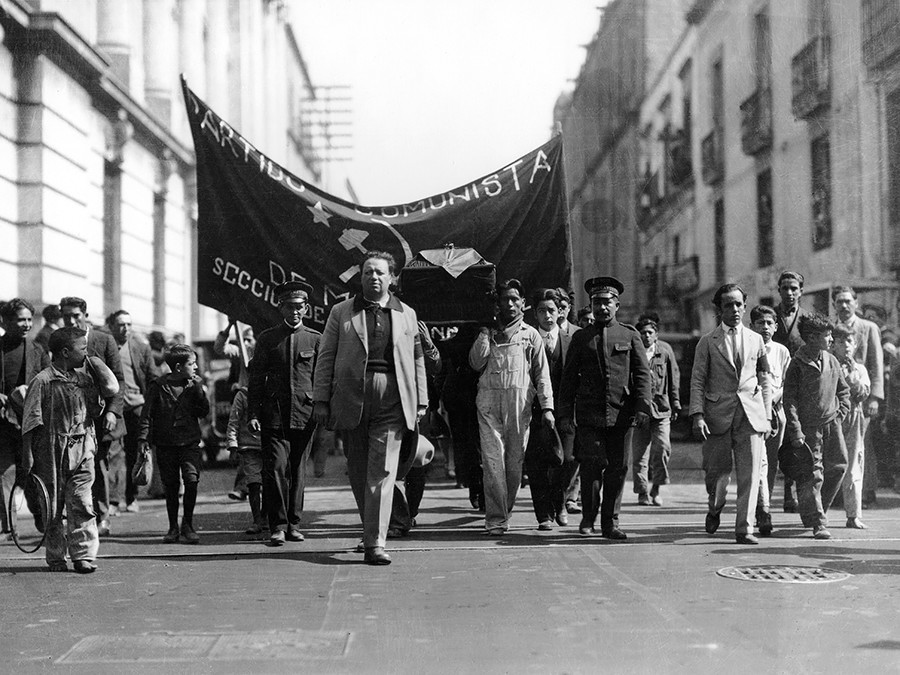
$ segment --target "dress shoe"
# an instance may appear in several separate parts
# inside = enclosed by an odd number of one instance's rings
[[[110,535],[110,525],[109,521],[104,519],[98,522],[97,528],[98,532],[98,536],[103,537]]]
[[[108,515],[111,517],[116,517],[120,515],[120,511],[117,504],[110,503],[108,511]]]
[[[717,530],[719,526],[720,522],[720,513],[707,513],[706,517],[705,526],[706,532],[709,534],[714,534]]]
[[[179,532],[178,528],[174,527],[170,528],[163,538],[163,543],[170,544],[177,543],[179,539]]]
[[[847,518],[846,528],[857,529],[868,529],[868,526],[865,524],[858,518]]]
[[[585,536],[589,536],[597,533],[597,530],[592,526],[583,522],[579,526],[579,534]]]
[[[497,537],[504,536],[507,531],[502,528],[490,528],[485,531],[485,536],[492,536]]]
[[[638,505],[645,506],[649,506],[651,503],[649,495],[646,493],[640,493],[638,497]]]
[[[773,526],[770,513],[760,512],[757,515],[757,524],[760,536],[766,537],[771,535],[773,530]]]
[[[364,562],[369,565],[387,565],[391,564],[391,557],[386,553],[382,547],[365,548],[364,558]]]
[[[48,571],[56,573],[64,572],[68,572],[68,565],[64,562],[55,562],[53,563],[49,563],[48,567]]]
[[[796,501],[792,500],[785,500],[783,504],[783,513],[796,513],[797,505]]]
[[[652,506],[662,506],[663,502],[658,494],[654,495],[651,495],[650,502]]]
[[[747,533],[749,534],[736,534],[735,538],[737,544],[752,545],[758,545],[758,539],[754,535]]]
[[[229,499],[236,501],[243,501],[247,499],[247,493],[237,490],[231,490],[227,495]]]
[[[603,537],[608,539],[621,541],[627,539],[627,535],[621,530],[617,527],[613,527],[613,528],[603,531],[602,534]]]
[[[272,532],[268,543],[269,546],[278,547],[283,546],[285,542],[286,538],[285,532],[282,530],[277,530]]]
[[[814,539],[821,540],[832,540],[832,535],[825,526],[817,526],[813,528],[813,533]]]
[[[387,532],[387,538],[392,539],[404,538],[409,536],[409,531],[401,528],[389,528]]]
[[[553,527],[552,521],[548,520],[544,520],[546,521],[541,521],[538,525],[538,530],[543,531],[552,531]]]
[[[568,514],[578,514],[582,512],[581,506],[578,506],[577,502],[573,500],[568,500],[565,505],[565,508]]]
[[[291,528],[286,532],[285,537],[287,541],[296,542],[300,542],[304,541],[304,536],[297,528]]]
[[[556,521],[559,526],[563,527],[568,525],[568,516],[564,509],[556,515]]]
[[[73,564],[74,571],[80,574],[89,574],[94,572],[97,570],[97,566],[93,562],[86,560],[75,560]]]
[[[194,529],[191,523],[183,521],[180,530],[180,534],[185,543],[193,545],[198,544],[201,539]]]
[[[141,510],[138,503],[135,499],[129,503],[125,507],[124,511],[128,513],[137,513]]]
[[[365,552],[365,548],[363,540],[360,540],[356,546],[354,550],[358,553],[363,553]]]

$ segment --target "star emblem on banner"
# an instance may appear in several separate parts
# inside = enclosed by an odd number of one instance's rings
[[[313,222],[321,223],[330,228],[329,218],[332,216],[322,207],[321,201],[319,201],[313,206],[305,207],[309,210],[313,217]]]

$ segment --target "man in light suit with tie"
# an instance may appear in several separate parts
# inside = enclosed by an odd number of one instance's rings
[[[314,376],[313,396],[315,421],[342,433],[348,462],[348,475],[363,525],[363,544],[366,564],[387,565],[392,561],[384,550],[391,512],[393,493],[403,435],[414,429],[426,410],[428,399],[424,358],[415,311],[397,299],[389,290],[397,271],[393,255],[381,252],[368,252],[362,267],[362,293],[335,305],[330,312],[321,341]]]
[[[703,439],[703,465],[710,509],[706,517],[706,531],[712,535],[718,528],[731,472],[734,467],[737,480],[737,506],[735,537],[738,544],[757,544],[750,519],[756,512],[762,457],[765,452],[765,437],[772,432],[772,406],[765,346],[761,336],[743,326],[741,320],[746,309],[746,294],[739,285],[731,283],[722,286],[716,291],[713,301],[721,317],[721,323],[712,331],[701,338],[696,349],[691,381],[690,411],[695,434]]]

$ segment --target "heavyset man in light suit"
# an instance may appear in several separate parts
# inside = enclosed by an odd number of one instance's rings
[[[736,542],[742,544],[758,544],[750,519],[756,512],[762,455],[765,451],[765,437],[772,433],[772,405],[765,346],[761,336],[743,326],[741,320],[746,308],[746,293],[737,284],[725,284],[718,289],[713,300],[721,316],[721,323],[712,331],[701,338],[696,349],[691,381],[690,411],[694,432],[704,440],[703,457],[709,508],[706,518],[706,531],[712,535],[718,528],[732,468],[736,471],[737,487]]]
[[[362,293],[334,306],[329,315],[321,341],[314,377],[313,400],[315,404],[313,415],[316,421],[342,433],[347,454],[349,479],[363,525],[363,542],[366,564],[389,565],[392,559],[384,552],[402,439],[405,433],[413,430],[426,410],[428,399],[424,359],[415,311],[397,299],[389,290],[397,272],[394,258],[388,253],[369,252],[362,266]]]

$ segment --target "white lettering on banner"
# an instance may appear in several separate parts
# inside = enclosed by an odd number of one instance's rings
[[[449,201],[451,205],[454,203],[454,198],[459,199],[463,199],[468,202],[470,201],[470,197],[468,189],[468,185],[464,189],[464,194],[457,194],[451,191],[448,193],[449,197]]]
[[[221,147],[228,145],[228,147],[235,158],[241,158],[233,143],[232,140],[234,136],[234,130],[221,119],[219,123],[221,138]]]
[[[536,174],[539,169],[544,170],[548,172],[552,172],[552,168],[547,161],[547,157],[543,151],[544,150],[539,150],[536,157],[529,184],[533,183]]]
[[[269,160],[268,163],[268,173],[269,177],[275,179],[276,181],[280,181],[283,179],[284,175],[283,171],[280,166]],[[273,174],[273,170],[277,170],[277,175]]]
[[[411,205],[405,204],[402,206],[403,210],[403,217],[407,216],[411,213],[415,213],[416,211],[421,209],[422,213],[424,214],[426,210],[424,199]]]
[[[234,263],[217,256],[213,262],[212,269],[213,273],[228,285],[237,287],[274,307],[278,306],[274,290],[287,279],[286,271],[281,265],[273,261],[269,260],[270,276],[270,281],[266,282]],[[326,316],[325,306],[350,298],[350,291],[341,290],[338,294],[326,286],[323,291],[323,307],[312,305],[312,319],[319,323],[324,323]],[[290,275],[292,280],[299,280],[306,281],[305,277],[292,271]],[[358,272],[358,265],[351,268]]]
[[[276,286],[286,282],[288,279],[285,269],[277,262],[270,260],[269,261],[270,283]],[[307,281],[306,277],[291,270],[290,277],[290,281]]]
[[[204,114],[203,118],[200,124],[200,130],[208,129],[211,135],[215,138],[217,143],[220,143],[220,137],[218,127],[215,120],[217,119],[211,111],[207,110]]]
[[[510,170],[512,174],[513,179],[516,192],[520,190],[520,188],[516,166],[524,161],[520,159],[508,166],[501,170],[503,171]]]
[[[492,197],[500,194],[502,187],[501,183],[500,183],[498,174],[493,174],[481,180],[481,184],[485,189],[486,196]],[[490,190],[489,185],[495,186],[495,192]]]

